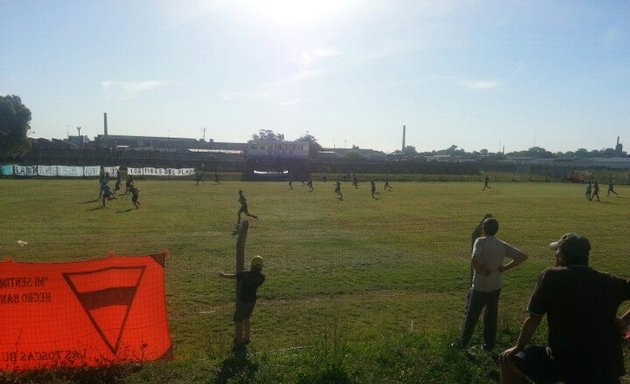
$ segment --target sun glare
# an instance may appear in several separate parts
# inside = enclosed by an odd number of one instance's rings
[[[245,9],[253,13],[255,16],[277,25],[288,26],[310,25],[322,22],[336,15],[341,9],[346,2],[339,0],[243,0],[243,5]]]

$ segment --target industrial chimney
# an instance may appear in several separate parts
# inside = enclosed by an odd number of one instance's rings
[[[402,143],[402,147],[401,151],[404,151],[405,147],[406,131],[406,127],[407,126],[403,125],[403,132]]]
[[[107,137],[108,135],[108,126],[107,117],[107,113],[104,113],[104,136]]]

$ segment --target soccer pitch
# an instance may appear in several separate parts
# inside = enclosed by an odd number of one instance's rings
[[[630,187],[617,186],[618,197],[607,197],[603,187],[601,202],[590,202],[584,197],[585,185],[576,184],[513,182],[491,183],[492,190],[482,191],[483,182],[391,182],[394,191],[383,191],[383,182],[377,183],[378,198],[372,199],[369,182],[363,182],[355,189],[349,181],[342,184],[343,200],[336,199],[334,181],[314,182],[314,192],[294,181],[292,191],[286,182],[203,182],[198,185],[192,180],[135,180],[140,190],[141,209],[133,208],[130,195],[119,195],[101,209],[97,180],[0,179],[0,209],[3,225],[0,234],[0,255],[17,261],[38,262],[74,261],[103,257],[110,253],[121,255],[152,254],[168,248],[171,254],[166,263],[167,310],[174,354],[177,360],[201,361],[214,359],[230,350],[232,337],[233,283],[217,278],[217,271],[234,271],[236,237],[234,233],[238,204],[238,190],[243,189],[251,213],[259,216],[258,220],[243,216],[250,224],[245,251],[246,263],[257,253],[265,258],[266,283],[259,289],[259,300],[252,319],[252,348],[258,351],[274,351],[306,346],[332,326],[342,328],[345,341],[359,343],[403,332],[418,332],[431,335],[454,335],[461,325],[468,286],[471,233],[485,213],[491,213],[500,221],[499,237],[530,255],[524,264],[506,273],[499,312],[500,321],[516,328],[524,318],[523,310],[540,272],[555,262],[548,244],[567,232],[577,232],[592,240],[591,267],[628,278],[630,273]],[[499,334],[499,349],[516,341]]]

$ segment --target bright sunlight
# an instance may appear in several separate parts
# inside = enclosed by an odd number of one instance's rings
[[[258,17],[276,25],[285,26],[314,25],[325,21],[338,14],[344,8],[348,8],[352,4],[356,5],[357,1],[325,0],[242,0],[243,7]]]

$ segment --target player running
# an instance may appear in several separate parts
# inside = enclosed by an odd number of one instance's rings
[[[130,192],[132,195],[132,202],[136,209],[138,209],[140,205],[140,203],[138,200],[139,195],[140,191],[139,190],[136,186],[132,184],[130,188]]]
[[[371,186],[371,195],[373,199],[377,199],[375,195],[380,193],[376,191],[376,185],[374,180],[373,178],[370,182]]]
[[[595,180],[593,186],[593,191],[591,197],[591,202],[594,197],[597,197],[597,201],[600,202],[599,191],[600,188],[597,180]]]
[[[336,185],[335,192],[337,195],[339,200],[343,200],[343,195],[341,191],[341,183],[339,179],[339,177],[337,177],[336,180]]]
[[[610,196],[610,193],[615,193],[613,194],[618,195],[617,192],[614,191],[614,185],[611,177],[610,179],[609,177],[608,188],[607,196]]]
[[[485,191],[487,189],[491,189],[491,187],[489,185],[489,177],[487,174],[484,179],[484,186],[482,190],[483,191]]]
[[[241,206],[237,214],[237,226],[240,225],[241,219],[241,215],[243,212],[246,216],[253,217],[255,219],[259,218],[257,216],[249,213],[248,211],[247,200],[245,196],[244,195],[242,190],[239,190],[239,201],[241,205]]]
[[[388,175],[385,176],[384,185],[384,190],[392,191],[392,188],[389,183],[388,176]]]

